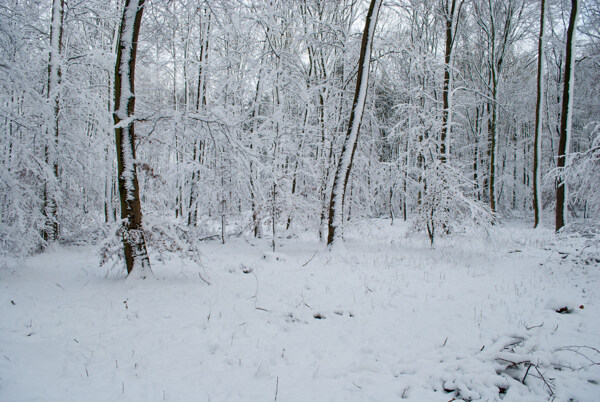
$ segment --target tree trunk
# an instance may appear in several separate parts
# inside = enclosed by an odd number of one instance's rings
[[[443,102],[442,119],[442,126],[440,138],[440,160],[443,164],[447,161],[449,150],[447,143],[447,138],[451,130],[452,120],[451,110],[452,98],[452,79],[451,70],[452,52],[454,39],[456,4],[456,0],[448,0],[443,3],[444,10],[443,10],[445,22],[445,46],[443,91],[442,98]],[[462,4],[462,0],[459,6],[456,24],[457,26]]]
[[[367,95],[370,61],[373,39],[377,18],[382,0],[371,0],[369,9],[366,18],[362,41],[359,61],[355,94],[346,137],[341,152],[332,188],[329,211],[327,245],[331,244],[340,236],[339,229],[341,230],[344,198],[355,152]]]
[[[200,113],[201,109],[207,105],[206,90],[207,85],[206,81],[206,64],[208,52],[210,25],[211,14],[206,12],[202,12],[200,24],[201,31],[200,56],[198,72],[198,82],[196,94],[196,99],[195,112]],[[200,171],[199,166],[203,165],[203,160],[202,155],[205,144],[204,139],[200,138],[194,142],[193,157],[194,171],[193,169],[190,186],[190,193],[188,211],[188,226],[196,226],[197,222],[198,198],[198,181],[200,178]],[[208,17],[206,22],[202,18],[203,15]]]
[[[63,24],[64,10],[64,0],[53,0],[51,25],[50,32],[50,53],[48,67],[48,74],[47,95],[49,100],[53,107],[53,113],[50,126],[47,131],[47,144],[44,148],[45,158],[46,163],[50,166],[53,174],[52,180],[45,179],[44,190],[44,208],[43,212],[46,219],[46,225],[41,237],[47,242],[52,242],[58,240],[59,234],[58,211],[58,203],[57,196],[59,184],[59,174],[58,155],[60,100],[59,89],[61,78],[60,57],[62,49]],[[53,137],[54,145],[48,145]]]
[[[151,273],[149,260],[142,225],[142,215],[136,167],[134,121],[135,103],[135,94],[134,81],[137,46],[144,4],[145,0],[126,0],[122,16],[115,70],[115,109],[113,115],[115,126],[116,147],[117,153],[119,190],[121,207],[122,229],[122,239],[128,275],[135,271],[139,277],[144,278]]]
[[[556,231],[558,231],[565,225],[565,219],[566,205],[568,201],[567,192],[567,186],[563,174],[564,167],[566,166],[566,159],[569,152],[569,146],[572,117],[573,88],[574,82],[574,49],[575,31],[578,8],[578,0],[572,0],[572,6],[567,34],[565,70],[562,102],[561,117],[560,134],[557,164],[559,175],[557,179],[556,194]]]
[[[538,44],[538,64],[537,87],[534,146],[533,177],[533,198],[534,220],[534,229],[538,226],[540,220],[541,192],[541,172],[540,168],[541,152],[542,116],[542,99],[544,90],[543,86],[544,66],[544,36],[545,14],[545,0],[541,0],[540,29]]]

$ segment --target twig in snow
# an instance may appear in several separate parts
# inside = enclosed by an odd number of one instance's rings
[[[578,349],[582,348],[586,349],[590,349],[598,354],[600,354],[600,350],[596,348],[584,345],[571,345],[569,346],[565,346],[558,349],[556,350],[570,350],[574,348]]]
[[[505,345],[503,349],[508,349],[513,346],[515,346],[521,344],[525,339],[526,338],[518,337],[514,337],[515,341],[506,345]]]
[[[274,400],[277,401],[278,395],[278,386],[279,378],[277,375],[276,383],[275,396]]]
[[[567,346],[556,349],[556,351],[569,351],[581,356],[591,363],[590,366],[600,365],[600,361],[595,361],[585,354],[579,351],[579,349],[588,349],[596,353],[596,354],[600,354],[600,350],[596,348],[588,346],[582,345],[574,345],[570,346]]]
[[[258,289],[259,287],[258,278],[253,269],[251,272],[254,275],[256,284],[255,295],[254,293],[255,306],[256,308],[257,302]]]
[[[522,364],[528,366],[522,380],[520,381],[524,384],[532,366],[535,369],[539,377],[544,383],[548,388],[551,397],[555,397],[554,391],[551,384],[548,382],[539,369],[537,365],[532,363],[528,360],[520,361],[513,361],[502,358],[498,358],[495,360],[503,362],[510,364],[507,366],[515,368]]]
[[[523,384],[525,384],[525,380],[528,374],[530,369],[532,366],[533,365],[529,364],[525,373],[521,382]]]
[[[316,255],[318,252],[318,250],[317,250],[308,261],[303,264],[302,267],[304,267],[309,264]]]
[[[542,327],[544,324],[544,322],[540,323],[542,324],[536,325],[529,327],[526,325],[525,326],[526,330],[530,330],[536,328]]]
[[[212,284],[204,278],[201,274],[202,273],[198,273],[199,276],[202,281],[206,283],[206,284],[210,286]]]
[[[550,393],[550,396],[555,396],[554,391],[552,387],[549,383],[545,378],[538,368],[537,365],[534,365],[530,363],[530,366],[533,366],[542,380],[548,388]]]
[[[403,390],[401,396],[402,399],[406,399],[407,397],[407,393],[410,389],[410,385],[408,386],[406,386]]]
[[[362,387],[358,385],[353,381],[352,380],[353,385],[355,385],[358,389],[362,389]]]
[[[507,367],[513,368],[517,368],[519,364],[529,365],[533,364],[528,360],[514,362],[516,361],[514,361],[502,358],[496,358],[496,361],[501,362],[507,363],[508,364]]]

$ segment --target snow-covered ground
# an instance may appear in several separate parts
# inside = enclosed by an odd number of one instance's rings
[[[599,401],[600,395],[600,247],[598,239],[572,235],[555,236],[550,230],[533,230],[518,224],[494,227],[492,233],[457,234],[439,241],[433,250],[424,235],[406,235],[404,225],[389,226],[389,221],[372,221],[351,229],[343,246],[329,252],[310,235],[281,240],[278,252],[270,253],[270,240],[232,239],[225,246],[216,241],[202,244],[203,266],[173,258],[160,261],[157,253],[150,255],[156,280],[125,280],[121,274],[98,267],[98,249],[90,247],[59,248],[15,264],[5,262],[0,269],[0,401],[396,401],[503,400],[518,401]]]

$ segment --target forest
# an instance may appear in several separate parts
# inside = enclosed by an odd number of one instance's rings
[[[65,303],[84,297],[88,280],[106,296],[85,301],[102,306],[125,305],[111,326],[144,316],[146,324],[128,329],[135,339],[168,315],[187,308],[188,301],[178,296],[171,306],[153,304],[152,293],[167,297],[189,292],[207,320],[202,330],[209,332],[214,308],[233,309],[234,318],[212,334],[214,345],[235,321],[247,320],[264,337],[272,336],[260,314],[283,320],[283,333],[298,323],[347,321],[324,332],[338,335],[357,323],[361,311],[374,313],[365,324],[375,334],[394,306],[417,305],[423,295],[461,294],[458,308],[443,296],[439,302],[450,310],[443,315],[429,314],[421,333],[458,314],[455,334],[488,320],[487,333],[443,350],[469,360],[439,368],[435,354],[406,371],[422,380],[404,382],[392,391],[368,375],[350,381],[345,369],[308,391],[285,395],[284,375],[268,371],[269,361],[245,367],[239,357],[240,379],[250,374],[265,380],[242,392],[243,381],[230,389],[213,377],[204,380],[216,400],[324,400],[487,400],[532,398],[591,401],[600,380],[600,307],[594,305],[600,258],[600,1],[592,0],[7,0],[0,4],[0,260],[3,312],[10,318],[0,331],[8,346],[0,348],[0,399],[27,400],[37,395],[13,375],[27,368],[10,361],[11,353],[27,357],[26,345],[11,336],[30,312],[44,319],[43,298],[53,305],[64,295],[61,277],[76,288]],[[143,383],[127,397],[125,381],[116,381],[111,394],[98,394],[99,400],[197,400],[194,386],[167,380],[171,391]],[[552,336],[556,314],[579,322],[541,349],[531,332]],[[253,345],[214,355],[207,345],[203,355],[223,370]],[[484,317],[477,306],[487,297],[492,312],[507,307],[506,317]],[[56,380],[48,400],[62,400],[72,389]],[[123,354],[132,354],[122,343],[101,359],[118,361],[113,377]],[[158,312],[151,318],[130,307],[134,299]],[[100,308],[92,313],[74,312],[66,321],[106,314]],[[517,313],[520,297],[530,301],[533,311]],[[404,366],[396,361],[391,378],[405,378]],[[340,375],[351,383],[339,394],[334,393]],[[145,372],[151,377],[169,357],[164,356]],[[315,373],[307,360],[295,379]],[[520,328],[520,336],[497,323],[506,320]],[[395,283],[415,297],[400,296],[388,284]],[[447,334],[435,339],[437,347],[457,339]],[[372,304],[374,295],[390,301],[383,309]],[[265,355],[284,360],[286,346]],[[294,363],[274,365],[293,376]],[[253,298],[248,314],[234,309]],[[483,290],[467,295],[475,277]],[[299,339],[317,335],[295,332],[298,349],[304,347]],[[73,353],[70,334],[60,353]],[[41,297],[25,307],[16,298]],[[314,354],[321,363],[327,355],[325,346]],[[360,342],[340,343],[362,353]],[[309,296],[330,307],[312,308]],[[183,359],[188,348],[168,349]],[[184,327],[185,340],[201,335]],[[150,353],[158,339],[141,344]],[[372,346],[380,356],[397,353]],[[546,301],[550,287],[561,294]],[[447,378],[447,372],[461,372],[462,377]],[[138,382],[132,370],[124,378]],[[403,326],[394,320],[390,332]],[[494,366],[495,374],[479,375]],[[80,376],[64,368],[68,378]],[[43,290],[48,277],[53,289]]]
[[[337,208],[346,221],[385,216],[414,222],[418,230],[449,234],[453,225],[482,224],[516,216],[533,220],[535,193],[537,209],[535,224],[544,219],[554,227],[558,182],[566,182],[565,212],[568,221],[598,218],[600,199],[594,189],[600,184],[599,153],[600,6],[591,0],[580,4],[573,48],[573,85],[568,140],[559,154],[564,93],[567,30],[572,5],[565,1],[545,1],[543,41],[540,49],[540,2],[520,0],[486,1],[406,1],[385,2],[376,19],[362,120],[342,205]],[[126,119],[135,130],[132,146],[145,232],[156,247],[179,247],[180,240],[244,234],[278,237],[307,229],[326,240],[332,188],[353,105],[366,4],[360,1],[172,1],[142,3],[135,69],[135,109]],[[115,130],[115,68],[124,3],[91,1],[14,1],[1,6],[2,63],[0,67],[2,143],[1,184],[1,249],[28,255],[54,242],[73,243],[97,241],[115,233],[114,224],[121,222]],[[536,130],[536,98],[540,70],[539,125]]]

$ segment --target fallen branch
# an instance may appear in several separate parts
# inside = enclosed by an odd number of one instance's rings
[[[526,330],[528,330],[528,331],[532,329],[542,327],[544,324],[544,322],[540,323],[542,324],[536,325],[529,327],[526,325],[525,326]]]
[[[590,366],[600,365],[600,361],[596,361],[592,360],[589,356],[579,351],[581,349],[587,349],[592,351],[596,353],[597,355],[600,354],[600,350],[596,348],[584,345],[572,345],[570,346],[566,346],[556,349],[556,351],[569,351],[581,356],[591,363],[589,366],[592,367]]]
[[[302,267],[304,267],[309,264],[316,255],[318,252],[318,250],[317,250],[308,261],[303,264]]]

